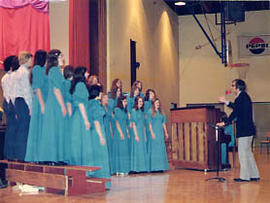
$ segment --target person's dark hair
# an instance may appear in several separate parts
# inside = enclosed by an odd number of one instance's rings
[[[140,96],[140,91],[138,87],[134,86],[132,86],[130,92],[130,98],[133,98],[134,96],[135,90],[138,89],[139,90],[139,94]],[[138,96],[138,95],[137,94],[137,96]]]
[[[15,57],[17,57],[15,55],[11,55],[11,56],[6,57],[3,64],[4,66],[4,70],[7,72],[11,70],[12,62],[14,58]]]
[[[141,84],[141,88],[139,88],[140,92],[142,91],[143,87],[143,83],[141,81],[137,81],[137,85],[135,86],[138,86],[138,84]]]
[[[17,56],[14,56],[11,63],[11,70],[13,71],[17,71],[15,70],[19,69],[20,65],[19,60]]]
[[[136,111],[139,110],[138,105],[139,98],[140,100],[141,98],[143,102],[143,98],[141,96],[137,96],[135,99],[134,106],[133,107]],[[143,105],[141,108],[142,111],[144,111],[144,102]]]
[[[116,107],[117,107],[124,110],[126,113],[127,111],[127,105],[124,109],[123,102],[123,100],[127,99],[126,96],[120,96],[117,101],[117,103]]]
[[[46,72],[47,76],[49,72],[52,67],[57,67],[58,65],[58,60],[57,56],[53,55],[48,55],[47,63],[46,70]]]
[[[115,90],[114,88],[112,92],[111,90],[111,95],[110,95],[112,99],[115,99],[117,97],[117,93],[118,89],[120,89],[121,94],[122,96],[122,89],[121,88],[116,88]]]
[[[74,67],[72,65],[68,65],[64,67],[64,69],[63,74],[65,79],[69,79],[73,76],[74,72]]]
[[[74,71],[73,78],[71,84],[70,93],[73,94],[75,90],[76,85],[79,81],[80,82],[86,83],[85,75],[86,69],[87,71],[86,67],[77,67]]]
[[[56,49],[53,49],[49,51],[48,54],[49,56],[52,55],[56,57],[57,57],[57,60],[59,56],[62,52],[60,50]]]
[[[99,96],[100,92],[102,92],[102,86],[98,85],[93,85],[91,86],[90,86],[88,90],[89,92],[89,99],[94,99]]]
[[[152,102],[152,106],[151,107],[152,111],[152,115],[153,117],[156,116],[156,112],[157,113],[155,109],[155,102],[158,101],[159,101],[159,105],[160,104],[158,111],[159,109],[160,113],[162,113],[161,104],[159,99],[157,98],[155,98]]]
[[[240,90],[241,91],[245,91],[246,89],[246,85],[244,81],[240,79],[236,79],[232,81],[235,82],[235,86],[237,86],[235,88]]]
[[[147,89],[145,97],[145,101],[149,101],[150,97],[150,92],[153,92],[156,97],[156,94],[154,90],[152,89]]]
[[[143,85],[141,81],[136,80],[132,85],[133,89],[134,87],[138,87],[138,84],[141,84],[141,88],[139,88],[140,93],[141,92],[143,88]]]
[[[34,59],[34,66],[37,65],[41,66],[42,67],[45,65],[47,57],[47,52],[43,50],[38,50],[35,52]]]
[[[35,52],[34,59],[34,63],[33,65],[34,67],[38,65],[39,66],[43,67],[45,65],[47,58],[47,52],[43,50],[38,50]],[[33,68],[30,75],[30,84],[32,84],[33,80]]]
[[[111,90],[109,91],[114,92],[116,88],[117,89],[120,87],[117,87],[117,84],[119,80],[121,85],[120,86],[121,90],[122,88],[122,81],[118,78],[117,78],[112,81]]]

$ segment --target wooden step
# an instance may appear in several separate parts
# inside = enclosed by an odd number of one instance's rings
[[[28,171],[19,170],[11,169],[7,169],[6,172],[6,179],[11,182],[17,182],[26,184],[31,185],[46,187],[57,189],[64,190],[67,186],[68,177],[63,175],[53,174],[44,173]]]
[[[29,162],[22,162],[12,161],[4,160],[0,160],[0,163],[7,164],[11,164],[21,166],[36,166],[50,168],[68,169],[71,169],[85,171],[96,171],[101,169],[101,167],[95,167],[85,166],[69,165],[58,166],[46,165],[40,164]]]
[[[72,166],[68,165],[60,166],[42,165],[34,163],[25,162],[25,163],[13,161],[1,160],[0,159],[0,163],[7,164],[6,174],[6,178],[11,186],[18,182],[31,185],[33,185],[45,187],[46,192],[61,194],[65,194],[66,196],[75,195],[87,194],[106,191],[105,183],[111,179],[96,178],[92,177],[86,178],[86,171],[96,171],[102,168],[99,167],[79,166]]]

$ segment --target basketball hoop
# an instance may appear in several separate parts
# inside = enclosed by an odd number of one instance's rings
[[[230,64],[227,66],[231,69],[229,70],[236,70],[238,74],[239,79],[246,79],[246,77],[250,67],[250,64],[246,63],[236,63],[234,64]]]

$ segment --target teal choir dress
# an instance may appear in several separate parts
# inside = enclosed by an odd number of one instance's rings
[[[79,104],[83,104],[85,108],[87,115],[87,107],[89,94],[85,84],[83,82],[79,82],[76,86],[74,91],[72,95],[73,109],[73,113],[71,119],[71,131],[70,133],[71,137],[69,149],[70,151],[70,164],[75,165],[94,166],[93,159],[93,146],[92,146],[90,130],[86,130],[85,123],[80,110],[79,108]],[[90,124],[93,125],[93,123]]]
[[[144,112],[146,112],[146,113],[151,109],[152,105],[152,101],[148,100],[149,101],[144,101]]]
[[[44,121],[43,119],[42,133],[39,145],[39,161],[53,161],[51,162],[63,161],[65,160],[64,155],[64,148],[65,116],[63,116],[60,104],[59,104],[55,94],[54,93],[54,88],[56,88],[63,92],[63,84],[64,78],[61,72],[59,67],[53,67],[49,70],[48,77],[48,97],[45,106]]]
[[[71,84],[71,80],[65,79],[63,82],[63,98],[66,105],[67,111],[67,116],[66,114],[65,118],[64,137],[65,135],[64,142],[64,161],[68,163],[70,162],[70,153],[71,135],[71,117],[68,113],[67,103],[73,104],[72,103],[72,96],[70,93]]]
[[[130,125],[131,119],[130,121],[131,117],[131,113],[134,105],[135,99],[137,97],[133,96],[133,98],[129,98],[131,97],[128,95],[127,96],[127,102],[128,100],[127,109],[129,117],[129,130],[131,135],[132,133],[132,128],[131,130]],[[131,145],[131,138],[129,141],[129,145]]]
[[[90,119],[91,125],[91,129],[90,131],[93,149],[94,161],[94,166],[101,167],[101,169],[90,174],[94,176],[94,177],[105,178],[110,178],[110,170],[108,152],[107,144],[103,119],[105,115],[105,111],[103,107],[99,101],[94,99],[90,99],[88,103],[88,118]],[[105,145],[101,145],[100,143],[100,139],[95,126],[95,122],[97,122],[100,124],[101,132],[105,140]],[[111,182],[106,182],[106,188],[110,188],[111,186]]]
[[[147,151],[149,148],[149,144],[148,140],[150,139],[151,135],[149,129],[148,117],[147,119],[148,115],[148,113],[147,113],[151,108],[152,104],[151,101],[144,101],[144,110],[146,118],[146,122],[145,126],[147,141]]]
[[[140,95],[143,99],[143,101],[145,97],[143,92],[140,92]]]
[[[26,153],[25,157],[25,161],[34,162],[39,161],[38,154],[38,148],[42,131],[42,127],[44,115],[41,112],[40,104],[37,96],[36,89],[40,89],[44,102],[45,103],[47,98],[48,90],[48,83],[47,76],[45,73],[45,67],[42,67],[38,65],[35,65],[32,71],[32,87],[34,92],[33,103],[32,102],[31,116],[29,130],[28,136]]]
[[[128,101],[127,108],[128,112],[131,112],[134,106],[135,98],[137,97],[133,96],[131,99],[129,95],[128,94],[127,101]]]
[[[154,140],[150,135],[149,143],[149,147],[148,151],[150,162],[150,171],[161,171],[168,170],[169,167],[168,162],[166,148],[164,138],[164,133],[163,126],[166,122],[166,117],[163,115],[158,111],[155,116],[152,115],[152,111],[151,108],[148,112],[148,122],[152,124],[152,128],[155,136]]]
[[[109,102],[107,106],[108,107],[103,107],[105,111],[104,121],[104,125],[106,138],[108,151],[109,159],[109,163],[111,174],[113,174],[113,165],[112,167],[113,159],[112,149],[113,133],[113,128],[114,124],[113,119],[113,115],[114,105],[110,100],[112,101],[114,100],[109,99]]]
[[[135,124],[136,125],[137,133],[139,138],[139,142],[138,143],[135,139],[134,129],[132,129],[131,140],[131,171],[139,172],[143,172],[148,171],[148,162],[146,146],[145,125],[145,115],[143,111],[139,110],[132,109],[131,116],[131,122]]]
[[[123,109],[117,108],[115,108],[115,114],[114,119],[115,117],[115,122],[118,122],[124,136],[124,140],[121,139],[120,134],[115,124],[114,132],[113,147],[114,163],[115,172],[118,173],[128,173],[130,170],[130,161],[129,144],[129,140],[127,131],[128,125],[128,116],[127,112]]]
[[[114,101],[108,101],[110,102],[108,103],[113,102],[113,108],[116,108],[118,100],[118,97],[114,98],[116,99],[110,99]]]

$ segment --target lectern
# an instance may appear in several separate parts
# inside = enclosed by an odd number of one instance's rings
[[[186,108],[171,109],[172,140],[172,161],[173,165],[177,168],[186,168],[206,170],[215,169],[215,129],[209,126],[208,123],[217,123],[219,120],[221,115],[221,111],[213,107],[188,107]]]

